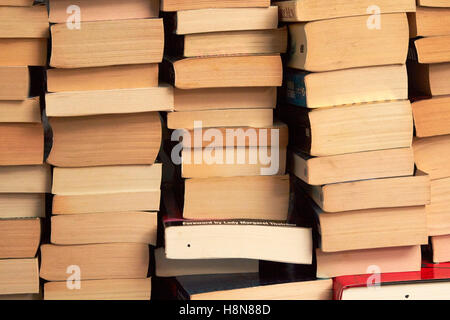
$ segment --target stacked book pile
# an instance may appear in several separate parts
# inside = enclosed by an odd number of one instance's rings
[[[127,300],[172,299],[203,300],[450,299],[450,275],[450,4],[448,0],[75,0],[34,1],[30,0],[0,0],[0,299],[93,300]]]
[[[281,263],[312,264],[312,240],[311,229],[288,222],[289,202],[289,178],[286,174],[287,126],[273,119],[273,110],[277,104],[276,88],[282,85],[282,63],[280,54],[287,50],[287,28],[278,28],[278,9],[267,1],[238,2],[253,7],[227,8],[229,1],[207,1],[200,7],[196,1],[164,1],[163,8],[166,31],[166,57],[163,75],[174,85],[175,111],[167,114],[167,126],[172,132],[172,141],[178,144],[167,150],[167,163],[181,164],[181,172],[174,174],[175,182],[185,187],[164,191],[165,252],[161,249],[156,252],[156,275],[162,277],[176,276],[177,296],[188,299],[265,298],[292,298],[297,299],[330,297],[331,281],[287,283],[284,291],[275,285],[262,287],[263,281],[259,270],[258,259]],[[308,287],[313,288],[303,295],[295,295],[295,291]]]
[[[162,165],[156,163],[161,143],[161,121],[157,111],[173,110],[173,95],[170,86],[158,86],[158,63],[162,62],[164,42],[163,20],[159,18],[159,1],[93,1],[85,0],[77,1],[77,6],[71,6],[71,1],[51,0],[50,13],[52,44],[50,66],[48,73],[47,115],[53,132],[53,145],[47,161],[55,167],[53,182],[53,213],[51,229],[51,243],[41,246],[42,258],[40,276],[47,281],[44,288],[44,299],[150,299],[151,285],[149,274],[149,245],[155,245],[157,236],[157,214],[159,210]],[[72,20],[67,18],[67,10],[73,10]]]
[[[50,167],[43,164],[44,158],[44,130],[41,120],[41,100],[37,88],[42,82],[38,75],[42,73],[42,66],[46,66],[47,56],[48,18],[46,6],[33,6],[33,1],[9,1],[1,0],[0,5],[0,299],[23,299],[39,297],[40,290],[37,254],[41,240],[41,226],[45,217],[45,193],[50,192]]]
[[[285,101],[277,110],[280,118],[289,124],[291,153],[289,169],[296,177],[296,199],[301,216],[310,213],[316,220],[319,237],[317,245],[317,278],[326,278],[360,274],[420,271],[422,261],[421,246],[428,243],[425,206],[430,202],[430,177],[425,173],[415,169],[412,147],[413,135],[413,120],[411,106],[408,100],[408,81],[406,67],[409,37],[407,12],[415,12],[415,1],[379,1],[378,6],[370,6],[367,1],[332,1],[340,3],[336,10],[329,10],[329,2],[301,0],[279,2],[282,19],[289,23],[291,48],[287,61]]]
[[[412,103],[416,130],[416,138],[414,142],[414,148],[417,167],[431,176],[431,204],[427,206],[428,224],[428,234],[431,238],[433,253],[433,261],[437,263],[450,261],[450,136],[450,4],[437,1],[420,1],[422,6],[417,6],[417,12],[410,15],[410,21],[411,51],[409,65]]]

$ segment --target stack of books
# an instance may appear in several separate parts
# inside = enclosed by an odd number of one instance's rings
[[[381,1],[378,8],[363,1],[339,1],[338,10],[330,10],[328,1],[317,5],[316,1],[301,0],[279,2],[282,19],[289,23],[291,50],[288,56],[285,89],[285,101],[277,110],[280,118],[289,124],[291,153],[289,169],[297,177],[295,190],[298,212],[302,215],[310,214],[315,218],[319,235],[317,254],[317,278],[324,278],[371,273],[373,265],[380,269],[377,273],[419,271],[421,266],[421,245],[428,243],[425,206],[430,202],[430,179],[427,174],[415,170],[412,147],[413,133],[413,120],[411,106],[408,100],[408,85],[406,65],[409,37],[407,13],[415,11],[415,1]]]
[[[51,0],[50,8],[52,44],[50,67],[48,74],[47,114],[53,133],[53,145],[47,162],[55,166],[52,191],[54,195],[51,233],[51,243],[41,246],[42,259],[40,275],[45,281],[44,299],[136,299],[150,299],[152,281],[149,277],[150,252],[149,245],[156,245],[157,231],[157,214],[160,204],[162,165],[156,163],[161,143],[161,122],[158,111],[173,111],[173,92],[169,86],[158,86],[158,63],[162,62],[164,42],[163,20],[159,18],[159,4],[158,0],[146,1],[98,1],[80,0],[74,8],[69,0]],[[73,10],[72,20],[66,21],[68,6]]]
[[[39,96],[42,92],[36,89],[42,82],[41,74],[47,60],[48,16],[45,6],[33,6],[33,1],[4,1],[0,2],[0,299],[34,299],[39,297],[40,289],[37,254],[41,240],[41,228],[46,215],[45,204],[45,193],[49,193],[51,188],[50,167],[43,164],[44,158],[44,130],[41,119],[41,100]]]
[[[431,204],[427,206],[428,224],[428,233],[431,238],[433,253],[433,261],[437,263],[450,261],[450,138],[450,4],[446,4],[441,1],[428,1],[424,3],[420,0],[422,6],[417,6],[417,12],[409,16],[410,24],[411,50],[409,65],[412,103],[416,130],[416,138],[414,142],[414,147],[416,162],[419,169],[429,174],[431,178]]]
[[[307,298],[322,299],[331,297],[331,280],[319,283],[311,281],[282,284],[292,288],[283,295],[279,294],[280,287],[264,287],[257,260],[297,264],[312,264],[312,236],[310,227],[289,222],[289,178],[286,174],[286,150],[288,142],[288,126],[273,119],[273,112],[277,98],[277,89],[282,83],[282,63],[280,54],[287,50],[287,28],[278,28],[278,9],[265,0],[238,3],[241,8],[228,8],[230,1],[218,1],[202,2],[201,8],[196,1],[163,1],[163,7],[166,32],[166,58],[162,75],[174,85],[175,111],[167,114],[167,126],[172,132],[172,144],[167,153],[168,168],[172,162],[182,166],[175,175],[175,182],[185,187],[164,191],[163,200],[165,211],[164,223],[165,249],[156,251],[156,275],[162,277],[177,276],[176,296],[187,299],[210,299]],[[294,295],[295,289],[316,287],[304,295]]]
[[[446,0],[207,0],[0,0],[0,299],[91,300],[275,300],[450,299],[450,3]]]

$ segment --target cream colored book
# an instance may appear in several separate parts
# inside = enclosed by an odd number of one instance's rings
[[[135,279],[143,279],[147,278],[149,262],[149,250],[148,245],[142,244],[137,244],[123,243],[121,244],[105,244],[74,246],[65,246],[45,245],[41,246],[41,258],[40,277],[45,280],[50,281],[66,281],[68,277],[67,271],[69,266],[78,266],[81,271],[81,280]]]
[[[4,38],[0,40],[0,65],[5,66],[46,66],[47,60],[47,47],[48,39],[44,38]]]
[[[377,13],[379,14],[403,12],[414,12],[416,9],[415,0],[396,0],[398,1],[384,0],[378,1],[376,5],[379,11],[370,10],[374,4],[371,0],[354,1],[342,0],[295,0],[291,1],[281,1],[273,3],[279,7],[281,21],[286,22],[308,21],[329,19],[341,17],[369,15]]]
[[[444,236],[450,234],[450,213],[448,209],[450,205],[450,178],[445,178],[431,181],[431,204],[427,206],[428,224],[428,232],[430,236]]]
[[[193,260],[198,259],[250,259],[299,264],[311,264],[313,247],[312,236],[312,230],[282,223],[273,223],[265,221],[252,221],[248,222],[240,220],[242,222],[234,221],[227,222],[220,221],[193,221],[165,223],[165,242],[167,259]]]
[[[173,84],[177,89],[196,89],[215,88],[238,87],[278,87],[282,85],[283,72],[282,69],[282,61],[280,55],[254,55],[252,56],[230,56],[208,57],[189,58],[173,61],[166,61],[167,68],[171,70],[164,73],[169,83]]]
[[[32,294],[39,294],[39,274],[38,259],[7,259],[5,260],[0,260],[0,294],[3,295]]]
[[[182,178],[189,178],[237,177],[265,175],[282,175],[286,174],[286,148],[248,147],[228,148],[230,147],[221,148],[219,147],[212,150],[204,149],[183,149],[182,154]]]
[[[140,243],[156,246],[157,234],[158,214],[147,212],[120,212],[118,213],[90,214],[69,215],[53,216],[51,220],[51,243],[59,245],[79,245],[90,244],[113,243]]]
[[[431,195],[430,186],[430,179],[428,175],[418,171],[415,176],[375,179],[325,185],[323,186],[305,186],[306,190],[323,211],[328,212],[339,212],[357,210],[381,208],[407,207],[412,206],[422,206],[430,204]]]
[[[16,259],[35,258],[41,239],[41,220],[36,218],[34,219],[13,219],[9,220],[5,219],[0,220],[0,243],[2,244],[0,248],[0,259]]]
[[[449,234],[444,236],[432,237],[431,239],[433,254],[433,262],[436,263],[440,263],[449,262],[450,260],[450,238]]]
[[[49,34],[49,25],[47,9],[45,6],[19,7],[7,6],[0,6],[0,38],[48,38]]]
[[[159,190],[148,192],[129,192],[98,194],[76,195],[56,195],[53,199],[53,214],[58,215],[83,214],[116,212],[139,211],[159,211],[160,207],[160,203],[161,191]]]
[[[211,178],[199,179],[190,179],[185,181],[185,195],[183,215],[184,219],[192,219],[196,220],[203,219],[244,219],[286,221],[288,217],[289,193],[289,176],[254,176],[251,177]]]
[[[161,0],[161,11],[173,11],[190,10],[210,8],[230,8],[253,7],[270,7],[270,0],[247,0],[244,2],[241,0],[204,0],[200,1],[196,0]]]
[[[422,100],[412,103],[412,107],[417,137],[427,137],[450,134],[450,96],[445,96],[441,97],[434,97],[430,99]]]
[[[450,161],[450,135],[443,135],[445,136],[440,136],[425,138],[415,139],[413,145],[416,164],[418,169],[429,174],[432,180],[435,180],[450,177],[450,166],[447,165]]]
[[[164,35],[162,19],[133,19],[131,20],[88,22],[81,22],[81,29],[75,32],[67,28],[66,24],[56,24],[51,26],[52,42],[52,51],[51,55],[50,66],[58,68],[74,68],[132,64],[159,63],[162,61],[164,44]]]
[[[147,113],[104,115],[81,117],[54,117],[49,119],[53,132],[53,146],[47,161],[51,164],[58,167],[83,167],[117,165],[154,164],[160,149],[162,136],[161,121],[158,112],[149,112]]]
[[[446,35],[450,34],[450,24],[447,22],[448,16],[450,13],[450,8],[417,7],[416,13],[412,13],[408,15],[410,26],[410,37],[413,38],[420,36],[428,37]]]
[[[24,100],[28,99],[30,87],[30,78],[28,69],[26,66],[6,67],[0,67],[0,100]]]
[[[313,73],[298,71],[291,71],[295,75],[304,76],[304,88],[296,88],[296,83],[291,81],[287,77],[288,94],[292,87],[303,92],[306,99],[306,103],[305,107],[312,108],[317,108],[382,101],[399,100],[404,100],[408,99],[408,75],[405,65],[390,65],[388,66],[382,66],[359,68],[325,72]]]
[[[398,101],[373,103],[332,108],[322,108],[310,110],[290,105],[281,105],[278,109],[280,118],[289,125],[290,133],[290,144],[303,152],[313,156],[328,156],[369,151],[411,147],[413,136],[413,120],[411,104],[408,100]]]
[[[96,301],[120,301],[124,300],[139,301],[137,300],[147,301],[151,299],[151,278],[145,279],[123,279],[103,280],[81,281],[81,289],[77,290],[71,290],[67,288],[66,282],[48,282],[44,284],[44,300],[68,301],[72,300],[77,301],[89,300]]]
[[[350,211],[335,213],[325,213],[314,205],[314,210],[318,216],[320,222],[321,238],[321,248],[323,252],[336,252],[369,249],[423,245],[428,244],[427,217],[425,206],[395,208],[379,209],[370,209],[355,211]]]
[[[167,125],[169,129],[185,129],[190,130],[196,128],[196,123],[201,122],[203,128],[228,127],[249,127],[258,128],[272,126],[274,121],[272,109],[233,109],[229,110],[218,110],[196,111],[177,112],[167,113]]]
[[[202,111],[213,110],[236,109],[275,109],[277,100],[277,87],[240,87],[236,88],[217,88],[199,89],[185,90],[174,88],[175,111]]]
[[[173,111],[174,106],[173,95],[173,89],[169,86],[160,86],[162,87],[131,89],[107,90],[101,91],[82,91],[51,93],[46,95],[46,113],[48,117],[69,117],[108,114],[137,113],[163,111]]]
[[[76,168],[55,168],[53,174],[53,184],[52,193],[56,195],[92,195],[116,193],[147,192],[156,191],[160,190],[162,175],[162,164],[155,164],[153,165],[108,166],[98,167]]]
[[[45,218],[46,214],[45,198],[45,194],[39,193],[27,193],[29,194],[21,193],[2,193],[0,196],[0,219],[27,218]]]
[[[233,31],[192,34],[183,36],[174,37],[171,41],[173,40],[174,44],[169,43],[169,49],[173,44],[176,48],[179,46],[183,50],[177,49],[169,50],[172,55],[179,55],[187,57],[226,55],[263,54],[274,54],[285,53],[287,49],[287,42],[288,36],[286,27],[277,29],[267,30]]]
[[[378,28],[368,28],[368,16],[341,18],[289,25],[291,44],[291,53],[287,65],[293,68],[315,72],[319,72],[351,68],[360,67],[399,64],[405,64],[407,56],[409,41],[409,30],[407,18],[405,13],[394,13],[381,15],[382,27]]]
[[[71,5],[75,5],[79,7],[82,13],[81,16],[81,21],[94,21],[113,20],[136,19],[159,18],[159,0],[127,0],[125,4],[122,0],[98,0],[94,1],[86,0],[54,0],[49,3],[49,20],[53,23],[66,23],[68,16],[67,12],[66,12]]]
[[[316,252],[317,256],[317,278],[332,278],[342,276],[372,274],[371,266],[378,266],[383,273],[406,272],[417,272],[421,270],[422,258],[421,246],[406,246],[404,247],[398,247],[374,249],[349,251],[330,253],[325,253],[318,248]]]
[[[7,194],[16,193],[28,194],[39,193],[50,193],[51,191],[52,179],[50,166],[46,165],[39,166],[10,166],[0,167],[0,193],[9,193]]]
[[[158,86],[159,69],[158,64],[138,64],[136,65],[127,65],[102,67],[67,69],[51,69],[47,70],[47,92],[87,91],[102,90],[130,89],[156,87]]]
[[[41,114],[40,101],[38,97],[25,100],[20,100],[0,101],[0,121],[4,123],[41,123]]]
[[[446,63],[430,64],[422,64],[410,62],[408,69],[410,76],[412,89],[421,94],[428,96],[450,95],[450,62]]]
[[[334,156],[318,157],[311,157],[303,153],[289,152],[288,157],[288,163],[289,171],[309,185],[319,186],[323,185],[361,180],[408,176],[413,176],[415,167],[414,160],[414,154],[412,148],[401,148],[397,149],[393,149],[365,152],[347,154]]]
[[[224,274],[255,273],[259,272],[259,260],[241,259],[211,259],[189,260],[166,259],[165,248],[159,248],[155,250],[156,277],[174,277],[190,275]]]
[[[418,39],[414,42],[417,53],[417,59],[419,63],[427,64],[440,63],[450,62],[450,35],[445,35],[443,36],[427,37]]]
[[[278,10],[276,6],[272,6],[265,8],[219,8],[177,11],[175,14],[175,24],[174,29],[175,33],[181,35],[185,34],[204,33],[226,31],[253,30],[277,29],[278,25]]]

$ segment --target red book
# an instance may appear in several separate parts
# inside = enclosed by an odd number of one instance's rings
[[[367,299],[401,299],[405,300],[424,299],[431,299],[435,300],[442,299],[450,299],[450,263],[438,264],[432,264],[425,261],[420,272],[393,273],[347,276],[339,277],[334,280],[334,300],[343,300],[348,299],[352,300]],[[423,296],[425,286],[427,291],[425,298]],[[379,290],[376,292],[378,286]]]

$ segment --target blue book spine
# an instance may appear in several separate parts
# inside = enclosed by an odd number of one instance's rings
[[[285,73],[286,98],[286,102],[290,104],[303,107],[307,107],[306,89],[305,82],[305,77],[309,72],[290,69],[287,69]]]

